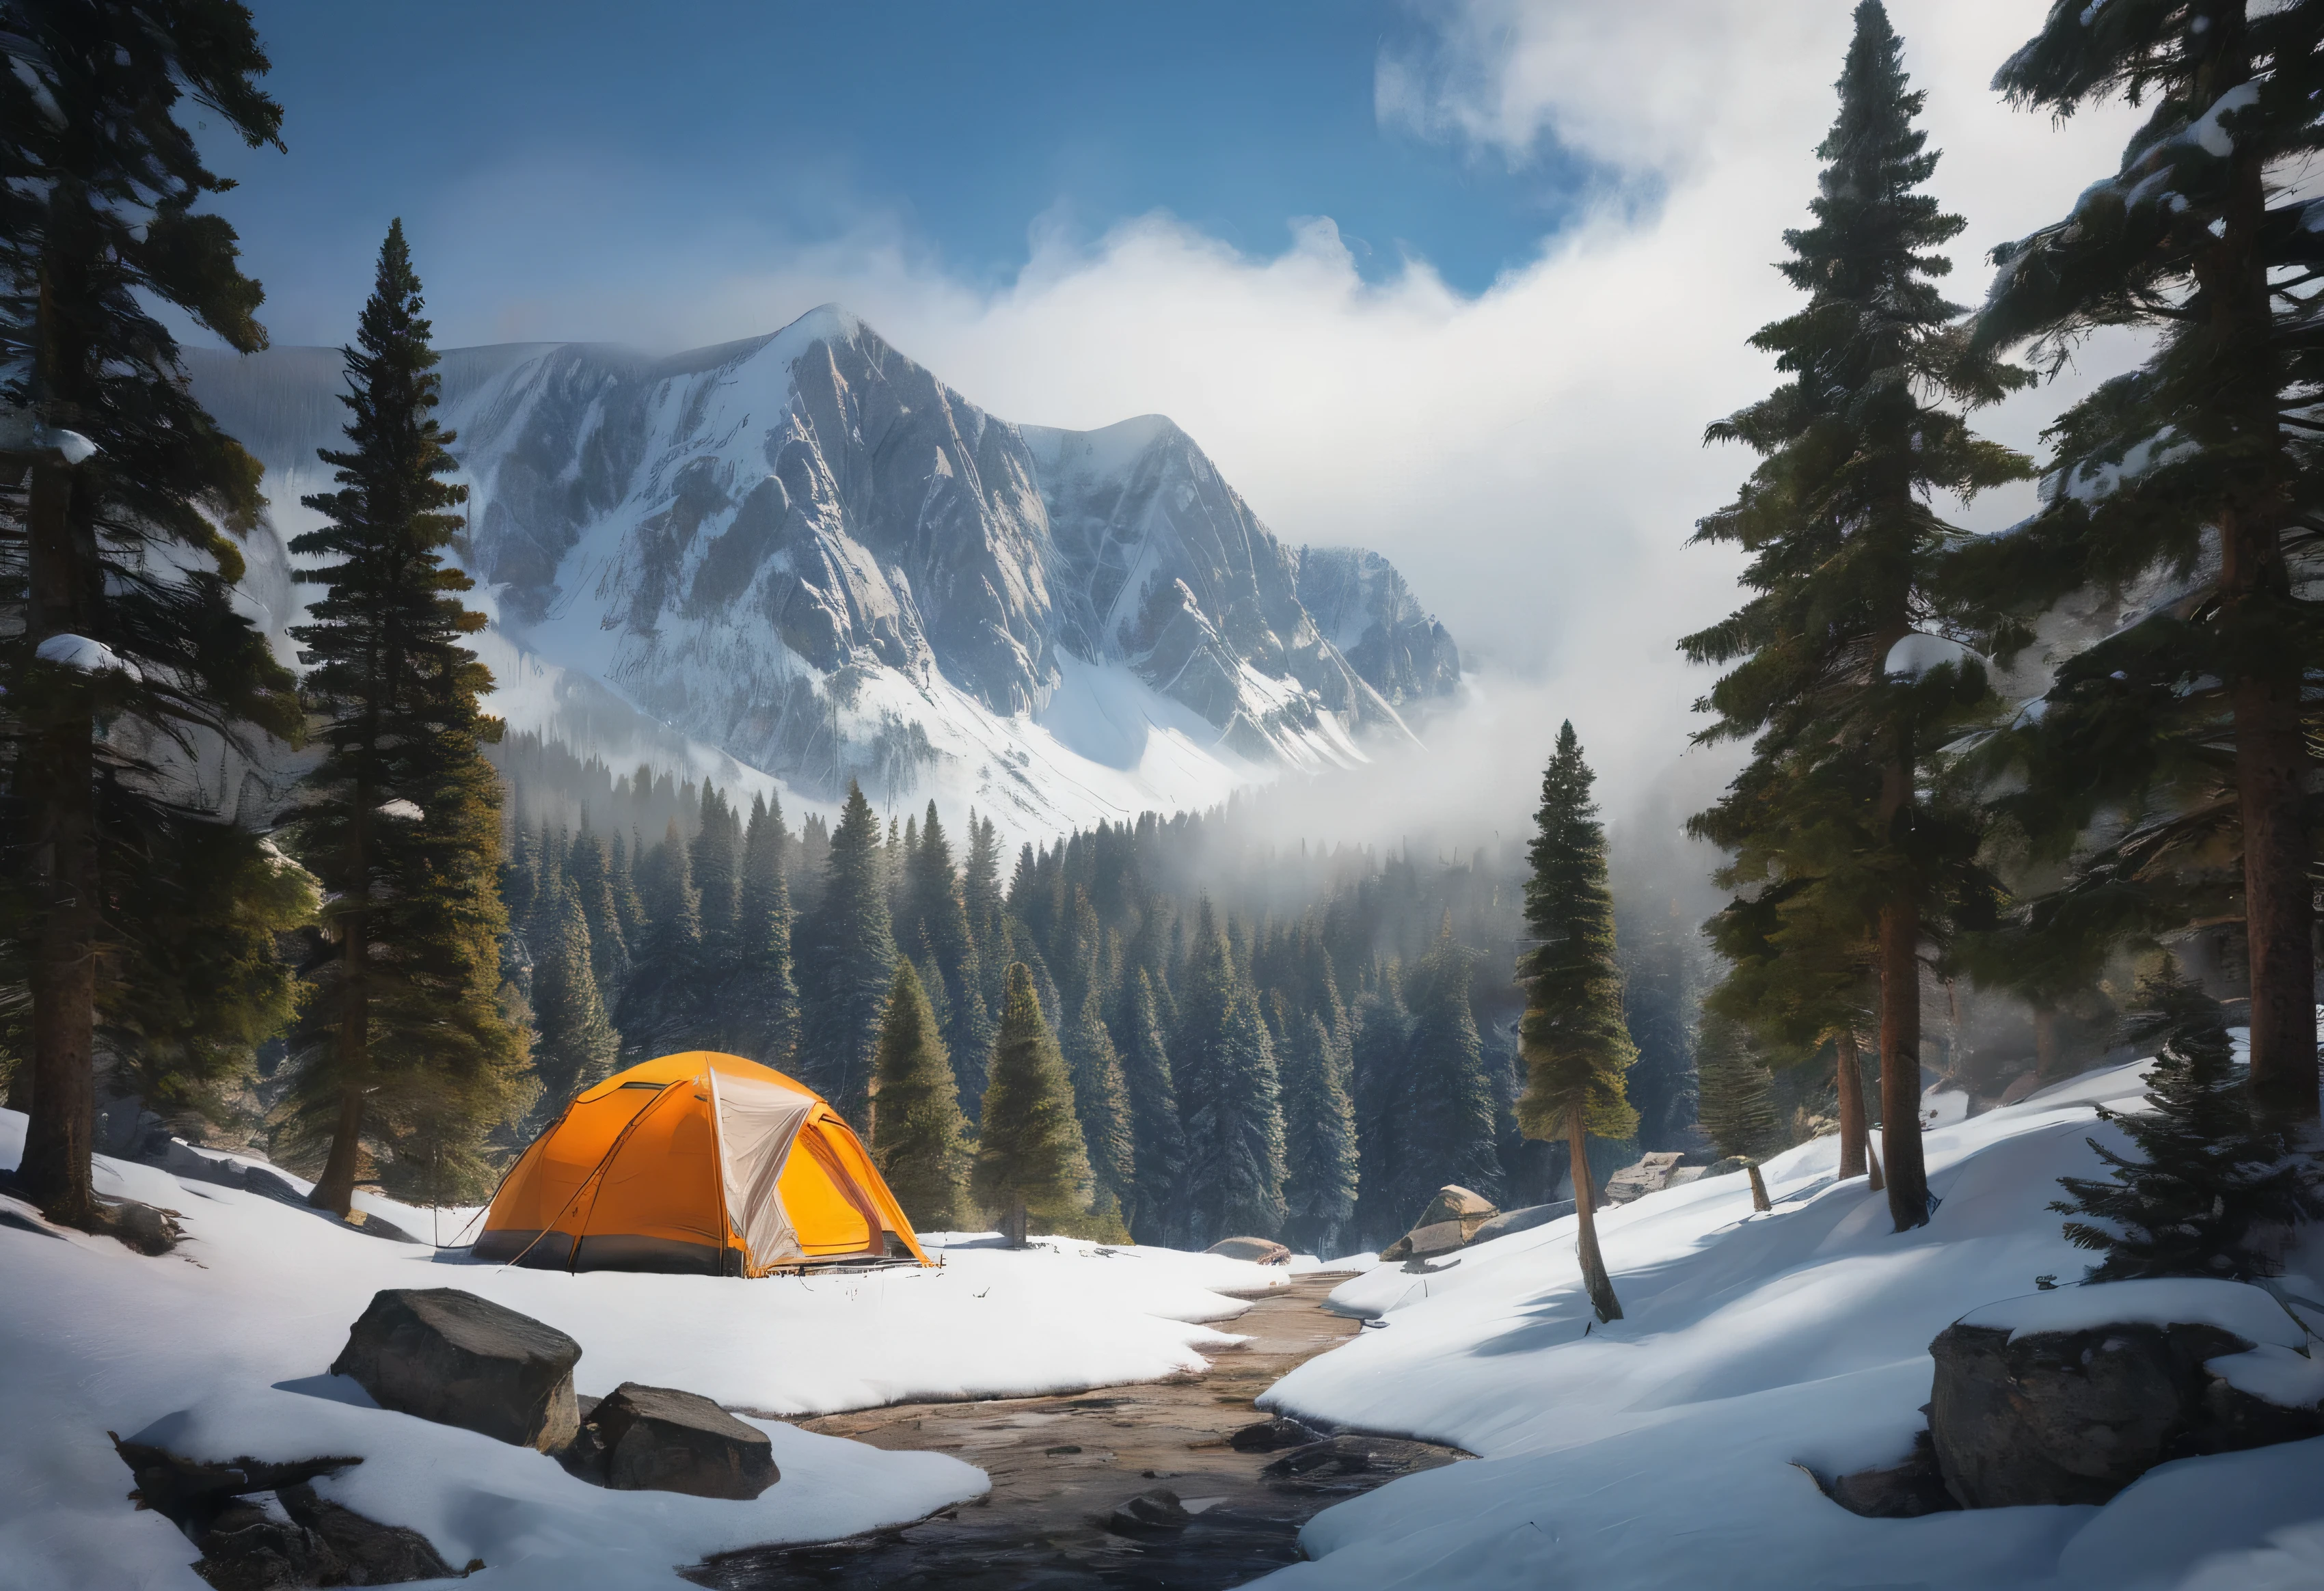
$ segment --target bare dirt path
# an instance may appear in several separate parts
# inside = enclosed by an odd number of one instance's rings
[[[821,1547],[754,1550],[724,1556],[688,1572],[690,1579],[722,1591],[939,1586],[975,1591],[1093,1587],[1218,1591],[1298,1559],[1297,1529],[1323,1507],[1406,1472],[1455,1460],[1454,1450],[1385,1439],[1341,1439],[1329,1449],[1306,1449],[1301,1476],[1262,1476],[1285,1452],[1234,1450],[1228,1439],[1266,1417],[1251,1401],[1296,1364],[1355,1335],[1360,1323],[1319,1307],[1340,1276],[1313,1276],[1258,1297],[1250,1310],[1220,1328],[1251,1338],[1243,1347],[1214,1356],[1207,1374],[1076,1394],[978,1402],[903,1404],[803,1421],[805,1428],[885,1448],[944,1450],[987,1470],[993,1485],[986,1498],[899,1530]],[[1189,1518],[1143,1524],[1137,1516],[1158,1513],[1151,1504],[1122,1512],[1132,1500],[1162,1489],[1176,1494]]]

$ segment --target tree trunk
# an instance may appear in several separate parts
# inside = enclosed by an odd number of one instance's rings
[[[95,790],[94,720],[84,683],[45,694],[19,776],[31,830],[33,907],[26,974],[31,1007],[32,1097],[18,1176],[30,1199],[61,1224],[89,1227],[98,1216],[91,1182],[94,1100],[93,1033],[100,895]],[[77,327],[87,323],[58,300],[88,292],[96,273],[81,267],[97,251],[86,197],[77,183],[62,179],[49,195],[50,235],[39,277],[30,393],[35,410],[50,424],[88,427],[80,411],[94,362]],[[102,637],[95,609],[103,600],[93,525],[75,522],[71,467],[51,459],[32,465],[26,509],[26,628],[35,639],[66,631]]]
[[[1595,1199],[1586,1152],[1586,1130],[1579,1108],[1568,1113],[1568,1143],[1572,1163],[1579,1233],[1577,1255],[1582,1276],[1600,1321],[1621,1320],[1622,1312],[1602,1258],[1594,1225]]]
[[[1877,1192],[1885,1191],[1886,1183],[1878,1156],[1872,1150],[1868,1143],[1867,1148],[1868,1163],[1868,1190]]]
[[[1023,1195],[1013,1191],[1009,1193],[1001,1221],[1001,1233],[1006,1246],[1011,1248],[1021,1248],[1027,1246],[1028,1232],[1028,1211]]]
[[[1865,1174],[1868,1130],[1856,1035],[1852,1030],[1845,1029],[1834,1035],[1840,1140],[1838,1178],[1846,1180]]]
[[[334,1062],[340,1086],[340,1114],[322,1173],[309,1195],[309,1205],[346,1217],[352,1209],[352,1194],[359,1167],[361,1134],[369,1085],[367,980],[370,960],[367,912],[361,905],[351,908],[342,926],[343,1006]],[[374,790],[357,782],[348,840],[353,863],[349,875],[361,900],[368,900],[368,823]]]
[[[1925,1224],[1928,1218],[1920,1126],[1921,1090],[1919,1054],[1919,915],[1916,903],[1905,898],[1883,907],[1880,919],[1880,951],[1882,969],[1881,1066],[1882,1145],[1886,1152],[1886,1192],[1895,1230],[1900,1232]]]
[[[1753,1201],[1753,1208],[1756,1212],[1771,1212],[1772,1207],[1760,1166],[1755,1162],[1746,1167]]]
[[[2235,767],[2244,859],[2246,928],[2250,970],[2250,1067],[2254,1094],[2262,1111],[2280,1120],[2315,1119],[2319,1112],[2311,862],[2302,790],[2309,759],[2301,720],[2301,671],[2281,534],[2292,511],[2288,490],[2292,466],[2279,415],[2284,372],[2274,343],[2273,306],[2263,237],[2267,194],[2264,152],[2258,140],[2237,139],[2233,153],[2218,243],[2194,262],[2200,296],[2207,301],[2214,363],[2221,369],[2219,407],[2239,446],[2235,497],[2219,517],[2222,649],[2235,733]],[[2248,24],[2236,7],[2198,77],[2197,90],[2208,104],[2253,76]]]

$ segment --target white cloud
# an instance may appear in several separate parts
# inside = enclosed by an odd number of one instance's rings
[[[1473,298],[1452,290],[1421,261],[1381,284],[1364,281],[1329,220],[1303,221],[1282,254],[1255,259],[1164,216],[1124,225],[1091,246],[1038,235],[1027,269],[1000,286],[957,280],[883,225],[707,282],[699,263],[662,258],[647,280],[696,282],[686,294],[557,284],[529,310],[524,335],[620,336],[662,344],[706,343],[771,328],[825,299],[844,301],[976,401],[1013,420],[1092,427],[1140,412],[1167,411],[1200,440],[1275,530],[1292,541],[1370,544],[1392,557],[1467,648],[1525,685],[1495,699],[1526,704],[1526,721],[1495,730],[1536,765],[1560,717],[1570,714],[1606,772],[1609,810],[1668,776],[1705,679],[1682,666],[1672,643],[1732,605],[1732,559],[1683,544],[1696,518],[1727,500],[1750,464],[1746,455],[1701,446],[1702,426],[1769,389],[1773,369],[1744,339],[1794,300],[1774,270],[1783,229],[1803,221],[1849,26],[1847,0],[1771,5],[1761,0],[1468,0],[1434,13],[1429,46],[1381,59],[1377,101],[1391,133],[1458,140],[1483,157],[1523,163],[1549,138],[1613,173],[1597,201],[1530,261]],[[2130,123],[2121,113],[2087,114],[2062,126],[2003,108],[1986,87],[1995,67],[2040,19],[2022,0],[1900,0],[1892,9],[1941,161],[1934,188],[1971,223],[1953,250],[1957,299],[1982,296],[1987,248],[2062,213],[2081,187],[2113,165]],[[1985,428],[2026,447],[2063,399],[2056,387],[2012,400]],[[1987,523],[2022,507],[2022,497],[1979,511]]]

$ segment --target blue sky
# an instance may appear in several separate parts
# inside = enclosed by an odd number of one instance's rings
[[[351,5],[255,0],[290,152],[218,151],[244,188],[220,203],[242,232],[249,267],[270,289],[269,320],[279,342],[339,341],[367,282],[369,260],[391,215],[406,217],[445,340],[621,336],[626,328],[575,324],[576,300],[699,291],[708,280],[822,247],[873,241],[953,280],[990,290],[1023,269],[1036,238],[1093,244],[1122,221],[1161,212],[1244,254],[1267,258],[1289,248],[1296,218],[1331,216],[1366,280],[1383,280],[1415,255],[1469,295],[1530,260],[1571,208],[1587,169],[1546,140],[1525,161],[1380,126],[1373,107],[1377,59],[1425,47],[1429,14],[1381,0],[863,5],[519,3]]]

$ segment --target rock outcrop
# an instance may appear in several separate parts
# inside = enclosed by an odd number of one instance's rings
[[[1965,1507],[2105,1503],[2157,1463],[2324,1435],[2324,1366],[2310,1356],[2308,1335],[2273,1299],[2257,1288],[2229,1282],[2170,1279],[2057,1290],[1978,1311],[1946,1329],[1930,1346],[1936,1369],[1929,1415],[1932,1452],[1949,1494]]]
[[[1222,1239],[1210,1246],[1205,1252],[1228,1257],[1269,1265],[1287,1265],[1292,1258],[1291,1251],[1280,1242],[1256,1237],[1234,1237]]]
[[[571,1371],[582,1353],[576,1341],[552,1327],[473,1294],[453,1289],[404,1290],[381,1290],[351,1329],[347,1345],[330,1369],[356,1380],[383,1407],[480,1432],[501,1440],[554,1453],[572,1441],[579,1423]]]

